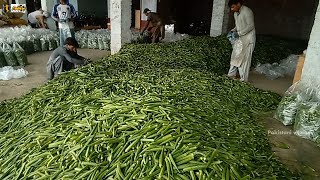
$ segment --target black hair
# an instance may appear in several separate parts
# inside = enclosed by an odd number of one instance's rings
[[[75,38],[71,37],[68,37],[65,41],[65,43],[63,44],[73,46],[77,48],[79,48],[79,45]]]
[[[145,8],[143,12],[144,13],[146,13],[150,11],[150,9],[146,8]]]
[[[237,5],[239,2],[242,6],[243,2],[243,0],[229,0],[228,6],[231,7],[233,5]]]

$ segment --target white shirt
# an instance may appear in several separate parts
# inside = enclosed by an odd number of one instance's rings
[[[248,57],[250,57],[255,46],[256,36],[254,21],[254,15],[251,9],[245,6],[242,6],[239,12],[234,13],[235,23],[236,27],[232,31],[237,31],[240,37],[239,38],[234,45],[231,60],[231,65],[234,66],[239,67],[244,63],[248,62]],[[249,46],[250,47],[254,47],[249,49],[252,51],[247,51]]]
[[[68,19],[72,18],[71,9],[72,7],[70,5],[66,4],[60,4],[56,6],[56,12],[59,19],[58,22],[59,20],[59,28],[74,28],[74,23]],[[60,22],[60,20],[64,20],[67,22]]]
[[[242,43],[248,44],[246,43],[255,43],[255,34],[254,15],[251,9],[243,5],[240,10],[240,12],[238,12],[234,13],[235,23],[236,27],[235,28],[241,38],[242,41],[246,41]]]
[[[31,13],[29,13],[28,17],[28,21],[33,24],[39,23],[38,22],[38,21],[36,17],[40,15],[44,15],[43,14],[40,10],[36,10],[38,11],[35,11]]]

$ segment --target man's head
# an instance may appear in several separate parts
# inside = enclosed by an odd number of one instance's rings
[[[42,11],[43,16],[47,18],[51,15],[46,11]]]
[[[65,44],[64,42],[66,48],[68,48],[66,49],[73,52],[77,52],[77,48],[79,48],[79,45],[75,38],[69,37],[65,40]]]
[[[60,0],[60,4],[66,4],[66,0]]]
[[[231,9],[232,12],[239,12],[241,7],[243,3],[243,0],[230,0],[228,4],[228,5]]]
[[[150,9],[146,8],[145,8],[143,12],[147,17],[148,15],[151,11]]]

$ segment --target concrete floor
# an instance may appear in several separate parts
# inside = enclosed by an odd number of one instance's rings
[[[268,113],[260,116],[259,117],[268,132],[270,141],[272,145],[275,156],[289,167],[289,169],[302,175],[304,180],[315,180],[320,179],[320,148],[316,146],[316,144],[293,135],[292,131],[292,127],[286,127],[276,120],[272,118],[272,113]],[[28,56],[29,63],[31,64],[24,68],[29,72],[28,78],[18,79],[7,81],[0,81],[0,101],[6,100],[22,96],[23,95],[30,91],[30,89],[38,87],[42,85],[46,82],[46,71],[45,67],[49,56],[51,52],[46,52],[36,53]],[[251,72],[249,81],[253,85],[258,88],[275,92],[279,94],[283,95],[287,89],[292,85],[292,78],[287,77],[274,80],[269,80],[262,75],[260,75],[254,72]],[[78,54],[95,60],[110,54],[106,51],[87,49],[80,49]],[[279,133],[273,133],[276,132],[284,132],[286,135]]]
[[[279,158],[280,161],[287,165],[290,170],[294,172],[298,173],[303,176],[303,180],[320,180],[320,148],[314,143],[308,140],[303,139],[294,135],[292,126],[285,126],[280,122],[273,118],[274,112],[270,112],[259,116],[262,122],[268,133],[269,139],[272,145],[272,149],[275,156]],[[255,72],[251,72],[249,78],[250,83],[257,88],[258,88],[275,92],[283,96],[288,88],[292,85],[293,77],[287,77],[281,78],[274,80],[270,80],[266,78],[266,77]]]
[[[275,156],[278,157],[281,162],[287,165],[287,166],[291,171],[296,172],[302,175],[303,180],[320,180],[320,148],[314,143],[296,136],[293,133],[293,126],[286,127],[280,122],[273,118],[271,113],[262,119],[263,123],[268,133],[269,139],[272,145],[272,148]]]
[[[283,96],[288,88],[292,85],[293,79],[292,77],[285,77],[272,80],[267,79],[264,75],[259,74],[253,71],[253,72],[250,73],[249,80],[250,83],[257,88],[265,90],[268,90],[279,94]]]

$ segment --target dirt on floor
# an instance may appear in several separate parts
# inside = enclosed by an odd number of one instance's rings
[[[320,180],[320,148],[315,143],[305,139],[299,137],[294,135],[292,126],[284,126],[282,123],[273,118],[274,111],[260,116],[262,123],[265,127],[267,131],[272,147],[275,156],[278,157],[281,162],[287,165],[290,170],[301,175],[303,180]],[[254,86],[261,89],[270,91],[275,92],[283,96],[288,88],[292,85],[293,79],[292,77],[285,77],[274,80],[268,80],[265,76],[258,74],[254,72],[251,72],[249,82]]]
[[[278,157],[280,161],[287,165],[287,166],[292,172],[296,172],[302,176],[303,180],[320,180],[320,148],[314,143],[308,140],[303,139],[293,134],[293,127],[291,126],[286,127],[280,122],[274,119],[270,113],[269,117],[264,118],[263,123],[267,130],[268,135],[271,143],[273,151],[276,157]]]
[[[283,96],[288,88],[292,85],[293,79],[292,77],[286,77],[280,78],[273,80],[268,79],[264,76],[252,71],[249,76],[250,78],[249,80],[251,84],[257,88],[265,90],[268,90],[279,94]]]
[[[270,141],[272,145],[275,156],[288,167],[291,171],[296,172],[302,175],[303,180],[320,180],[320,148],[315,143],[298,137],[293,134],[292,127],[287,127],[271,117],[273,113],[268,113],[261,116],[262,121],[268,133]],[[0,101],[2,101],[14,98],[19,97],[27,93],[33,88],[36,88],[46,83],[46,63],[51,52],[42,52],[40,53],[36,53],[28,56],[29,63],[31,64],[24,68],[30,73],[26,78],[10,80],[11,81],[0,81]],[[292,83],[292,77],[286,77],[274,80],[270,80],[263,76],[254,72],[251,72],[249,81],[254,86],[258,88],[275,92],[283,96]],[[108,51],[95,50],[89,49],[80,49],[79,54],[94,60],[100,59],[100,58],[110,54]]]

